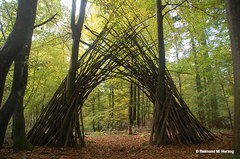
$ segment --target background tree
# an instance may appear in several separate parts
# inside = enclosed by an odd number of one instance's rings
[[[240,47],[239,49],[240,43],[240,1],[234,0],[225,0],[226,7],[227,13],[228,23],[230,34],[232,53],[233,60],[234,78],[235,92],[234,97],[235,95],[234,106],[234,132],[233,145],[234,153],[238,155],[240,155],[240,117],[239,119],[240,111],[240,96],[239,98],[240,90]]]
[[[5,80],[9,69],[12,63],[23,48],[27,39],[28,38],[30,29],[33,29],[33,26],[35,21],[35,17],[37,4],[37,0],[32,1],[26,0],[19,0],[18,3],[18,7],[16,20],[12,30],[6,41],[3,45],[0,50],[0,57],[1,67],[0,65],[1,70],[0,77],[1,75],[0,82],[0,105],[3,96]],[[10,103],[13,102],[19,102],[19,101],[22,97],[20,96],[24,94],[26,83],[22,85],[22,88],[16,89],[16,87],[20,87],[17,83],[15,88],[13,88],[12,89],[8,100],[1,106],[0,111],[0,128],[1,126],[0,135],[0,149],[2,146],[7,126],[10,119],[15,109],[16,104]],[[19,94],[19,90],[22,94]]]

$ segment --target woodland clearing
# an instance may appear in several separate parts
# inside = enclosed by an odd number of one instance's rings
[[[82,148],[75,147],[73,148],[68,147],[66,148],[61,148],[42,146],[35,146],[32,151],[14,151],[10,149],[11,139],[6,139],[3,147],[0,151],[0,159],[11,158],[75,158],[82,158],[86,159],[99,158],[105,159],[106,158],[110,159],[111,158],[115,159],[116,158],[139,158],[137,159],[144,158],[184,158],[234,158],[231,153],[196,153],[197,150],[220,150],[220,152],[223,150],[232,150],[232,140],[233,132],[220,132],[214,133],[223,140],[217,139],[213,141],[196,145],[187,145],[179,144],[157,147],[153,147],[150,145],[148,145],[149,137],[150,136],[143,133],[132,135],[119,134],[115,134],[108,132],[104,132],[100,134],[96,133],[89,133],[85,138],[86,145]]]

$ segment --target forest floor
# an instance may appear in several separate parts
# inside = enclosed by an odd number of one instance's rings
[[[17,158],[78,158],[90,159],[97,158],[105,159],[128,158],[134,159],[135,158],[139,159],[162,158],[227,158],[236,158],[231,153],[232,151],[232,139],[233,133],[229,132],[219,133],[214,133],[223,140],[217,139],[216,141],[194,145],[189,146],[181,144],[171,145],[166,146],[162,147],[153,147],[147,144],[150,136],[145,134],[141,133],[134,135],[115,134],[107,132],[105,133],[90,133],[85,137],[86,145],[84,148],[61,148],[42,146],[35,146],[32,151],[14,151],[10,149],[11,144],[12,144],[10,139],[5,140],[3,147],[0,151],[0,159]],[[220,150],[220,153],[200,153],[205,150],[213,150],[215,151]],[[231,150],[231,151],[227,152],[227,150]]]

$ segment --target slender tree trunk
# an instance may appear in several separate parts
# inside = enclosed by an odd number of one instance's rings
[[[73,39],[71,56],[66,85],[66,102],[69,102],[74,91],[75,87],[75,83],[77,71],[77,65],[79,49],[79,43],[83,26],[85,14],[85,9],[87,1],[88,0],[81,0],[80,5],[80,10],[77,23],[75,23],[76,0],[72,0],[72,6],[71,21],[72,37]],[[69,107],[66,113],[66,115],[63,124],[63,129],[61,132],[62,135],[60,140],[58,141],[59,145],[66,146],[72,146],[76,144],[73,137],[73,124],[75,120],[72,114],[74,110],[76,105],[72,103],[72,107]]]
[[[136,97],[136,86],[134,83],[133,97],[133,123],[135,126],[136,122],[136,104],[137,106]]]
[[[138,98],[137,105],[137,125],[140,126],[140,89],[138,86],[138,96],[137,100]]]
[[[101,112],[100,105],[100,90],[98,88],[98,112]],[[99,131],[100,129],[100,119],[98,119],[98,124],[97,127]]]
[[[214,80],[212,72],[212,67],[209,65],[206,66],[208,67],[204,68],[204,70],[207,75],[206,78],[207,78],[208,100],[210,102],[208,102],[211,108],[211,115],[212,119],[210,123],[210,127],[212,127],[216,126],[218,128],[222,128],[223,126],[221,120],[219,118],[218,104],[217,101],[216,92],[214,84]],[[201,40],[201,44],[203,48],[203,50],[206,50],[207,45],[206,42],[206,38],[203,32],[202,36],[203,35]],[[203,55],[206,60],[209,59],[209,56],[207,51],[205,51]]]
[[[149,114],[150,112],[149,107],[150,109],[149,102],[150,100],[148,98],[146,101],[146,107],[147,119],[149,119]]]
[[[198,113],[198,115],[200,120],[202,124],[205,122],[205,116],[204,109],[203,100],[202,89],[201,78],[199,72],[199,65],[197,61],[197,57],[195,45],[193,38],[191,38],[192,48],[192,49],[194,56],[195,60],[196,74],[196,80],[197,94],[198,92],[197,98],[198,110],[199,108]]]
[[[234,103],[234,132],[233,145],[234,153],[238,155],[240,155],[240,117],[239,119],[240,113],[240,64],[240,1],[238,0],[225,0],[226,7],[227,13],[228,24],[229,28],[231,44],[233,63],[234,79],[235,91],[235,95],[234,93],[235,98]]]
[[[111,102],[112,110],[111,118],[112,122],[112,129],[114,126],[114,119],[113,121],[114,117],[114,110],[113,112],[114,108],[114,88],[112,88],[112,91],[111,96],[112,94],[111,98],[112,104]]]
[[[178,77],[179,91],[182,96],[182,89],[181,86],[182,88],[181,83],[181,75],[182,74],[178,73]],[[179,57],[178,48],[176,53],[177,61],[178,66],[180,66]],[[176,43],[176,45],[177,45],[177,44]]]
[[[230,129],[233,129],[232,118],[229,106],[225,91],[224,86],[220,78],[220,76],[218,76],[220,81],[221,87],[223,92],[224,100],[225,100],[228,113],[230,122]]]
[[[164,119],[168,115],[163,113],[164,106],[166,97],[165,76],[166,72],[165,59],[164,38],[163,33],[163,17],[162,12],[163,8],[161,0],[156,0],[157,20],[158,43],[158,52],[159,58],[158,73],[157,80],[156,97],[154,105],[154,107],[153,124],[150,139],[150,144],[158,146],[162,145],[166,145],[170,143],[169,140],[169,136],[167,135],[166,122]],[[165,116],[165,117],[161,117],[161,114]]]
[[[92,102],[92,106],[93,120],[92,122],[93,126],[92,124],[93,128],[93,131],[95,131],[95,122],[94,118],[95,114],[95,97],[93,95]]]
[[[66,96],[67,100],[69,100],[75,88],[75,84],[77,69],[77,65],[79,49],[79,43],[83,26],[85,14],[86,0],[81,0],[80,11],[77,24],[75,24],[75,19],[76,1],[74,0],[72,0],[72,7],[71,22],[72,36],[73,40],[72,47],[72,51],[70,60],[70,64],[68,72],[67,82],[66,91]]]
[[[8,38],[1,48],[0,51],[0,89],[0,103],[1,103],[6,76],[10,67],[12,63],[21,51],[30,49],[30,45],[27,44],[28,48],[24,48],[27,40],[32,32],[35,19],[37,3],[37,0],[19,0],[18,3],[17,17],[13,29]],[[7,126],[10,119],[16,107],[22,100],[24,94],[27,81],[27,73],[23,71],[24,69],[22,66],[20,71],[21,72],[14,71],[15,78],[13,81],[12,89],[10,94],[8,98],[0,109],[0,149],[2,146]],[[15,76],[21,77],[20,79]],[[22,60],[21,63],[25,63]]]
[[[196,83],[198,95],[197,97],[198,105],[199,110],[198,111],[199,118],[202,124],[205,122],[205,115],[203,102],[202,89],[200,74],[197,72],[196,75]]]
[[[109,91],[108,100],[108,108],[109,106],[108,110],[111,110],[111,103],[112,105],[111,99],[112,95],[111,94],[112,92],[110,87]],[[112,115],[111,117],[112,113],[111,111],[108,115],[109,115],[108,124],[107,128],[110,128],[110,124],[112,120]]]
[[[144,92],[142,92],[142,102],[141,107],[142,105],[141,110],[141,115],[142,125],[143,127],[145,123],[144,112],[145,107],[144,106]]]
[[[132,95],[133,97],[133,84],[131,81],[130,88],[130,98],[128,111],[129,115],[129,125],[132,126],[133,124],[132,108],[133,103],[132,99],[133,99]]]
[[[208,99],[203,102],[205,102],[205,106],[207,113],[207,119],[208,123],[207,124],[208,128],[211,128],[212,127],[212,123],[210,122],[211,120],[211,115],[212,117],[211,110],[211,109]],[[207,96],[207,82],[205,77],[203,77],[204,88],[205,94],[204,92],[204,96]]]
[[[158,53],[159,58],[158,75],[158,84],[156,94],[157,92],[157,97],[159,98],[161,103],[163,104],[165,100],[166,91],[165,88],[165,67],[166,69],[165,62],[165,51],[164,46],[163,29],[163,20],[162,9],[162,5],[161,0],[156,0],[157,8],[157,22],[158,40]]]

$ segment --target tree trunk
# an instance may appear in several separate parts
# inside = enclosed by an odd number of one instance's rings
[[[178,75],[178,77],[179,91],[182,96],[182,88],[181,84],[182,86],[181,81],[181,73],[178,73],[177,77]],[[176,51],[177,49],[176,53],[177,61],[178,66],[180,66],[179,58],[179,54],[178,49],[177,47]],[[178,45],[176,42],[176,47]]]
[[[197,94],[198,92],[197,99],[198,109],[199,109],[198,111],[198,115],[200,120],[202,124],[205,122],[205,117],[204,110],[202,90],[201,78],[199,72],[199,65],[197,61],[197,57],[195,45],[193,37],[191,39],[192,46],[192,50],[194,55],[195,60],[196,74],[196,80]]]
[[[233,129],[232,119],[232,115],[231,114],[230,109],[226,95],[225,91],[224,86],[220,77],[220,75],[218,75],[221,86],[223,92],[224,100],[226,103],[227,110],[230,122],[230,129]]]
[[[75,88],[75,84],[77,69],[77,65],[79,49],[79,43],[83,26],[85,14],[85,9],[87,1],[85,0],[81,0],[80,9],[77,24],[75,24],[75,20],[76,2],[75,0],[72,0],[72,6],[71,21],[72,37],[73,39],[71,56],[66,85],[66,102],[69,102],[73,93]],[[70,146],[75,145],[73,137],[73,123],[75,120],[73,116],[72,118],[72,113],[75,109],[74,107],[77,105],[73,104],[68,109],[64,120],[65,120],[62,132],[62,136],[60,141],[59,139],[59,144],[65,146]]]
[[[150,144],[153,145],[159,146],[161,145],[165,145],[169,144],[169,138],[167,134],[166,123],[166,121],[161,119],[163,119],[160,114],[162,114],[163,111],[166,98],[165,76],[166,72],[165,59],[164,40],[163,33],[163,25],[162,4],[161,0],[156,0],[157,20],[158,41],[158,50],[159,58],[158,73],[157,80],[156,97],[154,105],[154,107],[153,124],[150,139]],[[164,118],[165,118],[169,115],[165,114],[164,114]]]
[[[129,107],[128,111],[129,115],[129,125],[131,125],[132,127],[133,123],[132,109],[132,107],[133,103],[132,105],[133,101],[132,103],[133,96],[132,98],[133,94],[133,84],[131,81],[130,88],[130,96]]]
[[[142,92],[142,102],[141,106],[142,104],[141,113],[142,126],[144,126],[145,122],[145,116],[144,118],[145,114],[145,110],[143,109],[145,109],[144,104],[144,92]]]
[[[150,109],[149,111],[150,107],[150,101],[147,97],[146,104],[146,109],[147,119],[151,118],[150,117],[149,114],[150,116]]]
[[[137,106],[136,97],[136,86],[134,83],[133,96],[133,116],[132,114],[133,118],[133,123],[135,126],[136,122],[136,104]]]
[[[221,120],[219,119],[219,115],[217,99],[215,87],[213,82],[214,78],[213,79],[212,69],[211,65],[207,65],[204,69],[205,73],[206,73],[207,83],[208,88],[207,86],[208,93],[207,95],[208,99],[208,103],[211,108],[211,115],[212,119],[209,124],[211,128],[212,127],[216,126],[218,128],[222,128],[223,126]],[[206,42],[206,38],[203,30],[201,41],[201,44],[203,48],[203,50],[206,50],[207,45]],[[204,53],[203,55],[206,60],[209,59],[208,51],[204,51]]]
[[[75,24],[75,17],[76,5],[76,1],[74,0],[72,0],[72,8],[71,21],[72,37],[73,39],[71,56],[70,60],[70,64],[68,72],[67,82],[66,91],[66,96],[67,100],[69,100],[75,88],[75,84],[77,69],[77,65],[79,49],[79,42],[81,37],[81,33],[83,26],[85,14],[86,0],[81,0],[80,11],[78,19],[77,24]]]
[[[20,52],[25,43],[27,38],[27,34],[31,26],[32,15],[36,15],[36,8],[37,0],[19,0],[18,3],[17,15],[15,23],[12,30],[7,39],[3,45],[0,49],[0,78],[0,106],[2,99],[4,90],[4,86],[7,74],[12,63]]]
[[[26,136],[25,129],[25,124],[23,104],[23,98],[22,96],[19,102],[20,103],[15,103],[17,104],[15,110],[13,117],[14,124],[13,141],[13,150],[17,151],[20,150],[31,150],[33,147],[31,143],[28,140]]]
[[[113,112],[114,108],[114,88],[112,88],[111,99],[112,104],[111,102],[112,109],[112,113],[111,116],[112,124],[111,122],[112,126],[112,130],[114,126],[113,120],[114,116],[114,110]]]
[[[100,105],[100,90],[98,88],[98,112],[101,112]],[[98,119],[97,129],[100,130],[100,119]]]
[[[235,98],[234,103],[234,132],[233,145],[234,153],[238,155],[240,155],[240,117],[239,119],[240,113],[240,64],[240,1],[238,0],[225,0],[226,7],[227,13],[228,24],[229,28],[231,44],[233,63],[234,79],[235,91],[235,95],[234,93]]]
[[[30,51],[30,45],[26,45],[29,47],[25,48],[24,47],[26,43],[26,40],[32,36],[32,32],[35,20],[36,10],[37,4],[37,0],[19,0],[18,3],[17,17],[12,31],[0,51],[0,79],[0,103],[1,103],[6,76],[10,66],[20,52],[22,50],[26,51],[26,50]],[[26,67],[25,68],[21,67],[18,71],[14,71],[14,77],[13,82],[12,89],[8,98],[0,109],[0,149],[2,146],[3,142],[8,123],[14,111],[16,106],[21,103],[22,98],[23,98],[27,81],[27,72],[24,72]],[[18,60],[21,61],[21,64],[24,65],[24,61]],[[27,57],[28,59],[28,54]]]
[[[213,124],[209,121],[211,121],[211,110],[210,105],[208,101],[208,99],[204,101],[205,105],[205,107],[207,114],[207,119],[208,123],[207,124],[208,128],[211,128],[213,126],[210,124]],[[203,77],[204,89],[204,93],[205,91],[204,96],[207,96],[207,89],[206,84],[207,86],[206,77]]]
[[[14,127],[13,136],[13,149],[16,150],[29,150],[33,149],[31,144],[26,137],[25,128],[24,110],[23,105],[23,100],[27,83],[28,73],[28,60],[31,46],[33,30],[31,28],[28,34],[28,38],[26,42],[26,47],[23,48],[18,56],[15,60],[14,73],[14,77],[18,83],[17,85],[22,87],[19,87],[18,91],[22,92],[22,94],[17,98],[19,98],[19,102],[15,103],[16,107],[13,118]],[[31,27],[33,28],[33,23]]]
[[[112,104],[111,99],[112,95],[111,94],[112,92],[110,87],[109,91],[108,100],[108,110],[111,110],[111,102]],[[112,119],[111,116],[111,112],[108,114],[109,116],[107,128],[109,129],[110,128],[110,124]]]
[[[93,116],[92,114],[93,119],[92,123],[93,125],[92,124],[93,128],[93,131],[95,131],[95,122],[94,118],[95,114],[95,97],[93,95],[92,102],[92,110]]]
[[[138,96],[137,100],[138,98],[137,105],[137,125],[140,126],[140,89],[138,86]]]

